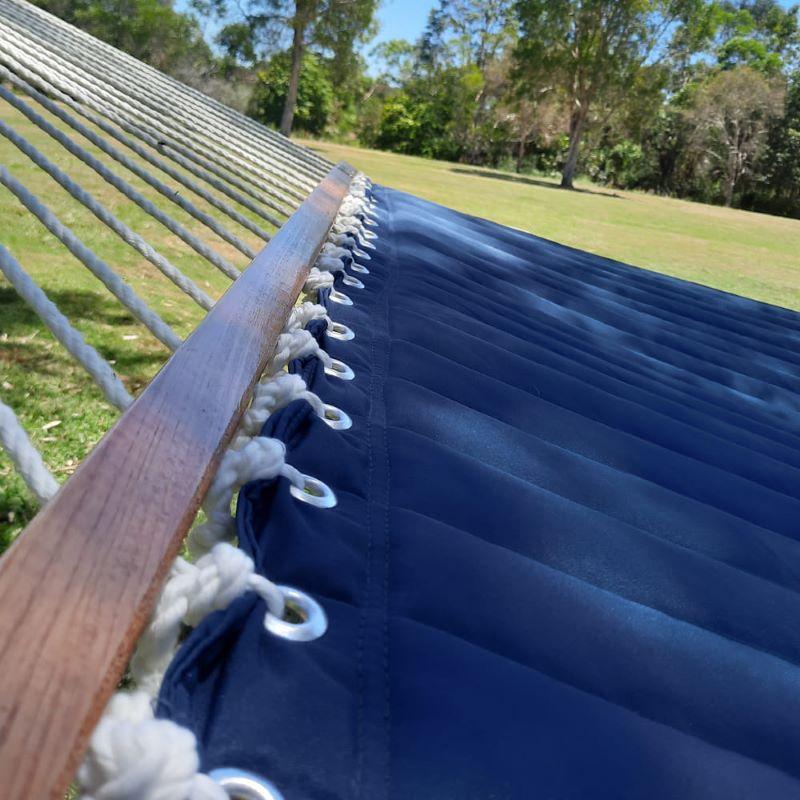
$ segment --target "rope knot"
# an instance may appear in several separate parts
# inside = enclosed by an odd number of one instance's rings
[[[227,793],[209,778],[198,773],[199,763],[195,736],[192,732],[170,721],[154,718],[149,697],[143,692],[115,695],[92,736],[87,756],[77,775],[79,782],[85,790],[84,800],[206,800],[228,800]]]

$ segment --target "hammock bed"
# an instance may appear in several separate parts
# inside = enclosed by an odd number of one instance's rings
[[[120,165],[129,150],[147,161],[151,187],[168,178],[209,194],[219,215],[203,224],[234,247],[243,227],[267,244],[242,273],[202,236],[175,231],[203,260],[236,280],[216,304],[8,126],[0,132],[209,313],[184,342],[9,172],[2,181],[174,354],[137,400],[4,249],[0,269],[124,414],[71,478],[59,489],[8,409],[0,406],[0,437],[44,507],[0,561],[0,773],[4,798],[60,798],[76,772],[83,796],[97,800],[439,800],[800,798],[800,602],[799,314],[637,269],[459,213],[377,185],[344,164],[335,166],[19,0],[0,0],[0,76],[16,88],[2,96],[38,125],[33,104],[68,115],[69,143],[51,136],[85,161],[81,115]],[[149,201],[106,165],[107,177],[133,202]],[[182,209],[201,221],[205,211],[186,198]]]

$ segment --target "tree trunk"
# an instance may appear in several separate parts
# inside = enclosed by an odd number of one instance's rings
[[[726,207],[732,207],[734,192],[737,180],[737,155],[733,147],[729,147],[728,161],[727,168],[727,173],[725,177],[723,194],[724,196],[724,203]]]
[[[574,189],[573,183],[579,156],[581,139],[587,115],[587,110],[585,105],[577,105],[573,111],[570,119],[569,140],[569,147],[566,161],[562,173],[561,188]]]
[[[521,134],[517,152],[516,167],[516,171],[518,174],[522,172],[523,161],[525,153],[525,136]]]
[[[291,134],[297,99],[304,47],[305,26],[297,14],[294,21],[290,75],[288,89],[281,120],[280,133],[289,138]]]

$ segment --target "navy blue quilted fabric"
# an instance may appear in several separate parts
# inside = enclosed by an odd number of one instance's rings
[[[208,618],[190,637],[169,671],[158,711],[195,730],[205,770],[232,765],[265,775],[291,800],[523,800],[800,798],[800,350],[800,318],[796,314],[619,264],[378,187],[379,237],[363,290],[345,287],[355,306],[330,305],[331,316],[357,332],[350,343],[329,339],[321,322],[312,329],[327,350],[356,370],[352,383],[325,376],[317,359],[292,364],[319,396],[353,416],[352,430],[332,431],[299,400],[269,419],[263,433],[286,441],[289,463],[331,485],[339,506],[323,511],[291,499],[285,479],[250,483],[241,493],[237,516],[240,543],[267,578],[303,589],[324,605],[331,623],[327,635],[309,644],[284,641],[264,632],[264,602],[250,595]]]

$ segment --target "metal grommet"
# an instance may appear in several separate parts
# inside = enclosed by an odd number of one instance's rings
[[[328,625],[327,617],[322,607],[311,597],[298,589],[280,584],[277,588],[283,593],[286,610],[288,614],[300,619],[299,623],[285,618],[279,618],[268,611],[265,616],[265,626],[268,631],[275,635],[288,640],[302,642],[312,641],[320,637],[326,632]]]
[[[322,418],[325,423],[334,430],[346,430],[352,428],[352,419],[343,411],[337,407],[329,404],[324,404],[323,408],[324,410]]]
[[[371,260],[371,256],[366,252],[357,248],[353,250],[352,254],[354,257],[361,258],[368,261]]]
[[[296,499],[319,508],[333,508],[337,503],[337,499],[334,493],[327,484],[308,475],[301,474],[303,482],[302,488],[293,483],[290,485],[290,494]]]
[[[360,248],[368,249],[373,250],[377,249],[375,245],[371,242],[366,240],[360,240],[359,243]]]
[[[329,365],[325,366],[324,371],[326,375],[348,381],[355,379],[355,373],[347,364],[337,359],[331,359]]]
[[[344,341],[349,341],[355,338],[355,333],[346,325],[339,323],[330,321],[328,323],[326,333],[330,337]]]
[[[354,288],[361,289],[365,288],[364,283],[357,278],[350,275],[345,274],[342,279],[342,282],[346,285]]]
[[[369,274],[369,269],[361,265],[354,262],[350,266],[351,270],[358,273],[365,274]]]
[[[337,303],[348,306],[353,306],[353,301],[347,295],[333,288],[330,293],[329,298],[332,302]]]
[[[209,777],[224,789],[232,800],[284,800],[283,796],[272,783],[253,773],[234,768],[217,768],[208,773]]]

